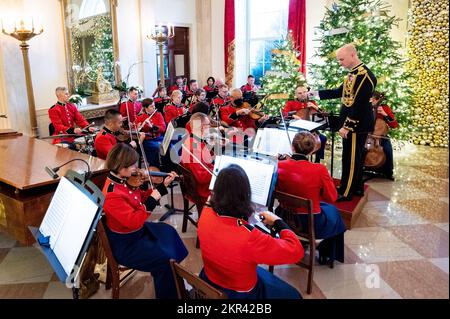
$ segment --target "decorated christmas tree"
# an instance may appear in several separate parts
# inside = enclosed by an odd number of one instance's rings
[[[306,84],[304,76],[299,70],[300,64],[299,60],[297,59],[298,53],[294,45],[290,32],[287,37],[281,40],[272,51],[272,59],[271,70],[266,72],[265,76],[261,78],[261,84],[262,88],[258,93],[270,96],[265,102],[265,112],[270,115],[279,115],[279,110],[283,108],[287,99],[293,99],[295,90],[297,86]]]
[[[445,0],[412,0],[409,18],[408,43],[408,68],[414,75],[410,82],[414,92],[413,99],[413,107],[414,111],[413,120],[414,126],[418,128],[413,137],[414,144],[448,147],[449,103],[449,88],[448,84],[449,68],[448,60],[449,56],[449,2]]]
[[[402,139],[411,139],[412,124],[411,101],[411,90],[408,84],[409,75],[405,70],[406,59],[400,54],[401,44],[393,40],[390,35],[390,30],[400,21],[389,14],[389,6],[382,1],[364,0],[343,0],[327,9],[325,15],[316,32],[317,39],[320,43],[316,56],[321,62],[309,66],[311,78],[315,88],[319,89],[334,88],[339,86],[348,71],[343,69],[339,64],[336,58],[336,50],[345,44],[352,43],[357,47],[359,57],[372,71],[378,79],[376,90],[386,93],[387,103],[392,109],[399,124],[399,128],[390,132],[390,136]],[[339,112],[340,104],[339,100],[320,101],[320,106],[330,112]]]

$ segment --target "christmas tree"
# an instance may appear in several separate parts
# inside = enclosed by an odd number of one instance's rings
[[[307,84],[303,75],[299,70],[300,64],[298,58],[298,52],[295,47],[290,32],[287,37],[282,39],[275,47],[272,51],[272,59],[271,70],[266,72],[266,74],[260,79],[262,88],[258,93],[270,96],[264,103],[265,107],[264,111],[270,115],[280,115],[279,110],[283,108],[287,99],[293,99],[296,87]]]
[[[390,35],[390,30],[400,21],[389,14],[389,6],[380,1],[356,0],[343,0],[326,9],[325,17],[320,23],[317,33],[320,46],[317,50],[316,57],[320,58],[321,62],[309,65],[312,80],[316,89],[328,89],[335,88],[342,84],[343,79],[348,71],[341,68],[336,58],[336,50],[345,44],[352,43],[356,46],[359,58],[370,68],[377,78],[378,82],[376,90],[386,93],[386,102],[392,109],[399,124],[399,128],[390,132],[390,136],[401,139],[411,139],[412,124],[411,103],[411,90],[408,84],[409,73],[405,71],[405,60],[400,53],[401,44],[393,40]],[[340,107],[340,100],[329,100],[327,101],[320,101],[321,107],[330,112],[338,112]]]
[[[413,137],[414,144],[448,147],[448,136],[449,114],[448,110],[449,96],[448,78],[449,40],[449,2],[444,0],[412,0],[409,18],[408,43],[408,68],[414,75],[410,82],[414,92],[413,99],[413,107],[414,111],[413,122],[417,130]]]

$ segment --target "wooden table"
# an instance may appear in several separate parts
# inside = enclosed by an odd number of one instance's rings
[[[45,170],[46,165],[53,168],[75,158],[83,159],[89,163],[93,175],[91,179],[98,187],[102,188],[107,175],[103,160],[67,149],[54,146],[44,141],[26,136],[13,136],[9,138],[0,138],[0,230],[8,232],[21,243],[25,245],[30,245],[34,243],[34,239],[29,231],[28,226],[39,226],[45,214],[59,180],[52,179]],[[87,168],[83,162],[75,161],[61,168],[57,173],[62,177],[70,169],[83,173]]]

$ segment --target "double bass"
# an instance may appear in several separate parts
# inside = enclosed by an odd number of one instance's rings
[[[386,161],[386,155],[381,144],[381,139],[388,139],[387,134],[389,130],[389,125],[383,120],[385,119],[376,118],[374,130],[372,134],[368,134],[366,142],[366,148],[367,152],[364,166],[367,168],[376,169],[382,167]],[[375,116],[376,116],[378,108],[382,99],[374,107]]]

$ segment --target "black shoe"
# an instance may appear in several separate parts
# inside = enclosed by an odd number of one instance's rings
[[[353,197],[349,196],[338,195],[338,197],[336,201],[337,202],[351,201],[353,199],[351,198]]]
[[[385,175],[385,178],[392,181],[395,181],[395,177],[392,175]]]

